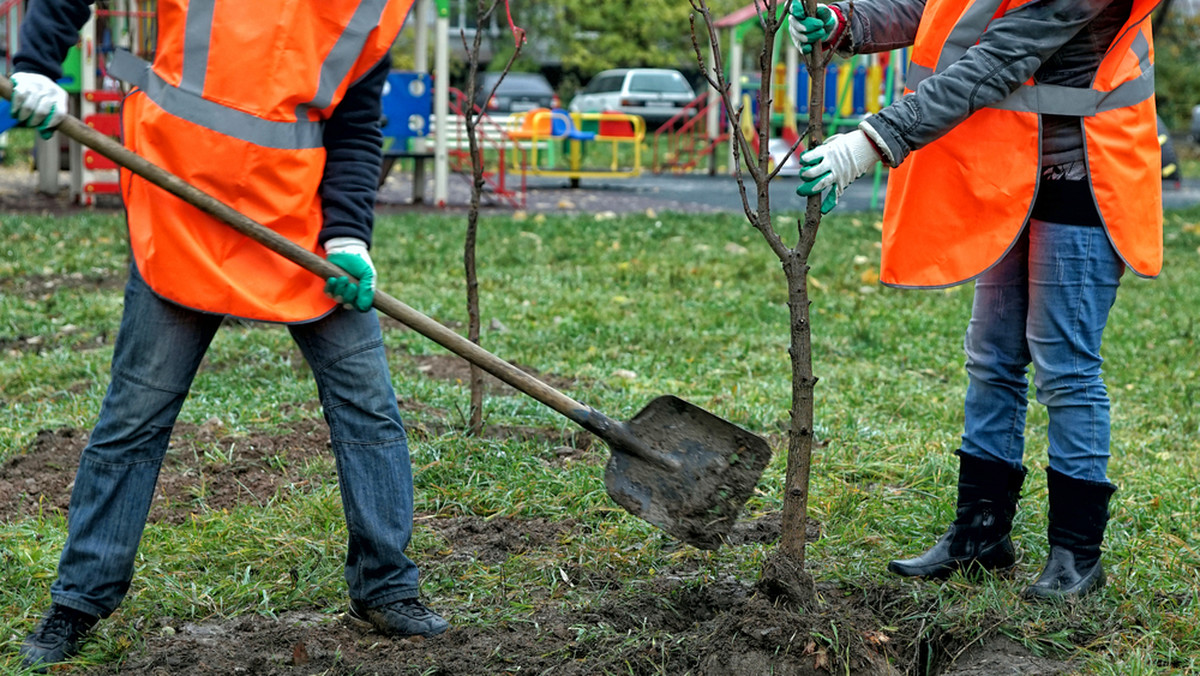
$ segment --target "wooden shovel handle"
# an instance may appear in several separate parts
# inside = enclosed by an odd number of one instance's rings
[[[164,169],[138,155],[111,138],[89,127],[69,114],[56,129],[60,132],[97,152],[115,163],[232,227],[239,232],[322,278],[349,276],[345,271],[318,255],[301,247]],[[567,396],[542,381],[494,355],[441,324],[386,293],[377,290],[374,297],[374,307],[525,394],[546,405],[585,428],[605,438],[624,430],[624,425]],[[0,97],[11,99],[13,86],[7,77],[0,77]]]

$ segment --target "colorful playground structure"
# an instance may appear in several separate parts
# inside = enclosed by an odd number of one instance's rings
[[[426,202],[426,173],[432,163],[434,205],[445,205],[450,172],[469,173],[470,151],[463,115],[479,112],[475,143],[485,166],[484,176],[491,193],[517,207],[522,204],[526,176],[566,178],[572,186],[591,178],[632,178],[642,173],[644,153],[649,150],[652,172],[732,171],[728,122],[712,88],[695,99],[682,114],[650,133],[639,116],[616,113],[569,113],[563,110],[538,109],[495,120],[474,108],[466,96],[435,75],[448,70],[449,0],[416,0],[414,7],[416,49],[414,70],[391,73],[384,99],[385,167],[380,184],[398,163],[412,170],[413,202]],[[110,0],[99,4],[65,65],[64,85],[72,95],[72,112],[96,129],[115,136],[119,133],[120,84],[107,76],[107,60],[119,47],[149,59],[154,49],[156,0]],[[795,156],[790,154],[808,117],[808,76],[796,50],[781,30],[771,71],[769,111],[760,111],[755,93],[764,84],[742,75],[743,43],[760,28],[760,0],[716,21],[727,57],[725,65],[732,100],[742,102],[750,113],[741,122],[748,130],[763,114],[769,114],[772,133],[769,149],[782,174],[796,173]],[[903,51],[831,62],[827,75],[825,124],[831,133],[847,129],[895,98],[902,89],[906,59]],[[82,204],[119,189],[115,168],[105,159],[72,143],[68,149],[58,138],[36,143],[39,188],[56,193],[62,156],[68,157],[71,196]],[[21,0],[0,0],[0,27],[9,60],[16,49],[16,31],[25,3]],[[429,34],[436,36],[433,68],[428,65]],[[519,189],[511,187],[510,172],[520,174]]]
[[[568,178],[574,187],[584,178],[618,178],[637,177],[641,172],[641,154],[645,133],[645,121],[639,116],[615,112],[587,113],[570,113],[564,110],[539,108],[513,116],[506,132],[512,148],[512,168],[524,175]]]
[[[753,132],[763,114],[769,115],[771,134],[768,148],[774,165],[782,164],[780,175],[797,174],[799,167],[792,150],[803,133],[799,129],[809,121],[809,73],[787,36],[786,28],[776,33],[769,87],[769,111],[759,110],[758,93],[763,86],[757,74],[743,74],[744,48],[749,38],[763,35],[759,14],[766,9],[759,0],[714,21],[725,58],[723,65],[731,102],[750,112],[741,119],[742,129],[757,153],[757,135]],[[846,60],[835,58],[828,64],[825,76],[825,111],[822,119],[829,134],[851,130],[864,117],[891,103],[902,93],[908,58],[905,49],[888,53],[855,56]],[[680,114],[656,131],[651,140],[655,172],[732,171],[733,165],[729,123],[715,89],[710,87]]]

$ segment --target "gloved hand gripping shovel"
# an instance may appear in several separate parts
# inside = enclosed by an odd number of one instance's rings
[[[741,508],[752,492],[772,453],[765,440],[686,401],[670,395],[657,397],[626,423],[617,421],[563,394],[391,296],[377,291],[373,306],[520,391],[546,405],[602,439],[612,449],[605,473],[606,492],[623,508],[681,540],[701,549],[717,549],[730,531]],[[57,129],[130,171],[178,197],[324,279],[347,274],[323,258],[295,244],[80,122],[69,115]],[[0,97],[11,99],[11,85],[7,78],[0,78]]]

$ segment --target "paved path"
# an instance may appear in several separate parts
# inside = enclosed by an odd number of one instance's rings
[[[525,209],[532,212],[587,212],[610,211],[622,213],[652,209],[659,211],[673,210],[691,212],[742,212],[742,204],[736,181],[731,177],[698,175],[679,176],[666,174],[658,175],[646,173],[636,178],[618,179],[582,179],[580,189],[570,189],[566,179],[528,178]],[[877,190],[869,175],[852,184],[841,199],[837,212],[881,211],[887,180],[881,180]],[[798,180],[794,177],[776,177],[770,188],[772,210],[778,212],[803,210],[805,201],[794,193]],[[1178,188],[1173,184],[1164,185],[1164,208],[1171,209],[1200,204],[1200,178],[1187,179]],[[411,176],[398,172],[389,178],[380,195],[380,203],[385,209],[407,204],[411,193]],[[463,177],[451,175],[448,202],[452,208],[468,205],[469,185]],[[485,195],[482,202],[493,207],[513,208],[493,195]],[[510,190],[519,188],[520,177],[509,174],[507,183]],[[755,199],[754,186],[746,176],[752,207]],[[426,196],[432,195],[432,182],[426,185]]]

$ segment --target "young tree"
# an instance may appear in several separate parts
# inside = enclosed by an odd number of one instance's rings
[[[513,51],[492,88],[485,97],[477,97],[479,87],[480,55],[482,40],[485,31],[476,30],[471,44],[467,43],[465,33],[460,34],[467,57],[468,67],[464,119],[472,171],[471,194],[464,248],[464,262],[467,296],[468,320],[468,339],[476,344],[480,343],[481,317],[479,302],[476,251],[480,201],[484,185],[485,159],[478,132],[480,122],[485,112],[473,102],[490,100],[518,57],[525,42],[525,31],[512,23],[507,0],[503,0],[515,43]],[[469,432],[474,435],[481,435],[483,427],[483,371],[473,363],[470,368],[470,389]],[[502,0],[477,0],[477,26],[487,26]]]
[[[771,169],[768,142],[771,130],[769,114],[760,115],[755,126],[757,153],[741,130],[742,117],[752,113],[731,99],[723,65],[720,40],[707,0],[690,0],[694,12],[692,16],[693,45],[703,74],[719,94],[729,122],[735,174],[748,222],[759,231],[781,262],[788,289],[792,396],[780,547],[768,561],[759,584],[772,596],[802,603],[812,598],[811,577],[804,571],[807,511],[813,442],[814,388],[818,378],[813,375],[808,287],[808,259],[814,245],[821,220],[820,198],[809,197],[804,218],[796,223],[800,234],[795,247],[788,247],[774,227],[771,215],[769,184],[780,168]],[[765,37],[758,58],[762,85],[758,92],[758,111],[771,111],[771,74],[777,32],[786,29],[787,15],[794,0],[758,0],[760,24]],[[811,147],[823,141],[825,60],[815,56],[807,63],[811,79],[809,111],[810,124],[800,138],[807,137]],[[696,15],[702,18],[711,51],[702,49],[696,35]],[[752,206],[742,173],[743,166],[755,185],[755,202]],[[815,0],[805,0],[806,11],[815,16]],[[812,54],[823,54],[819,46]]]

